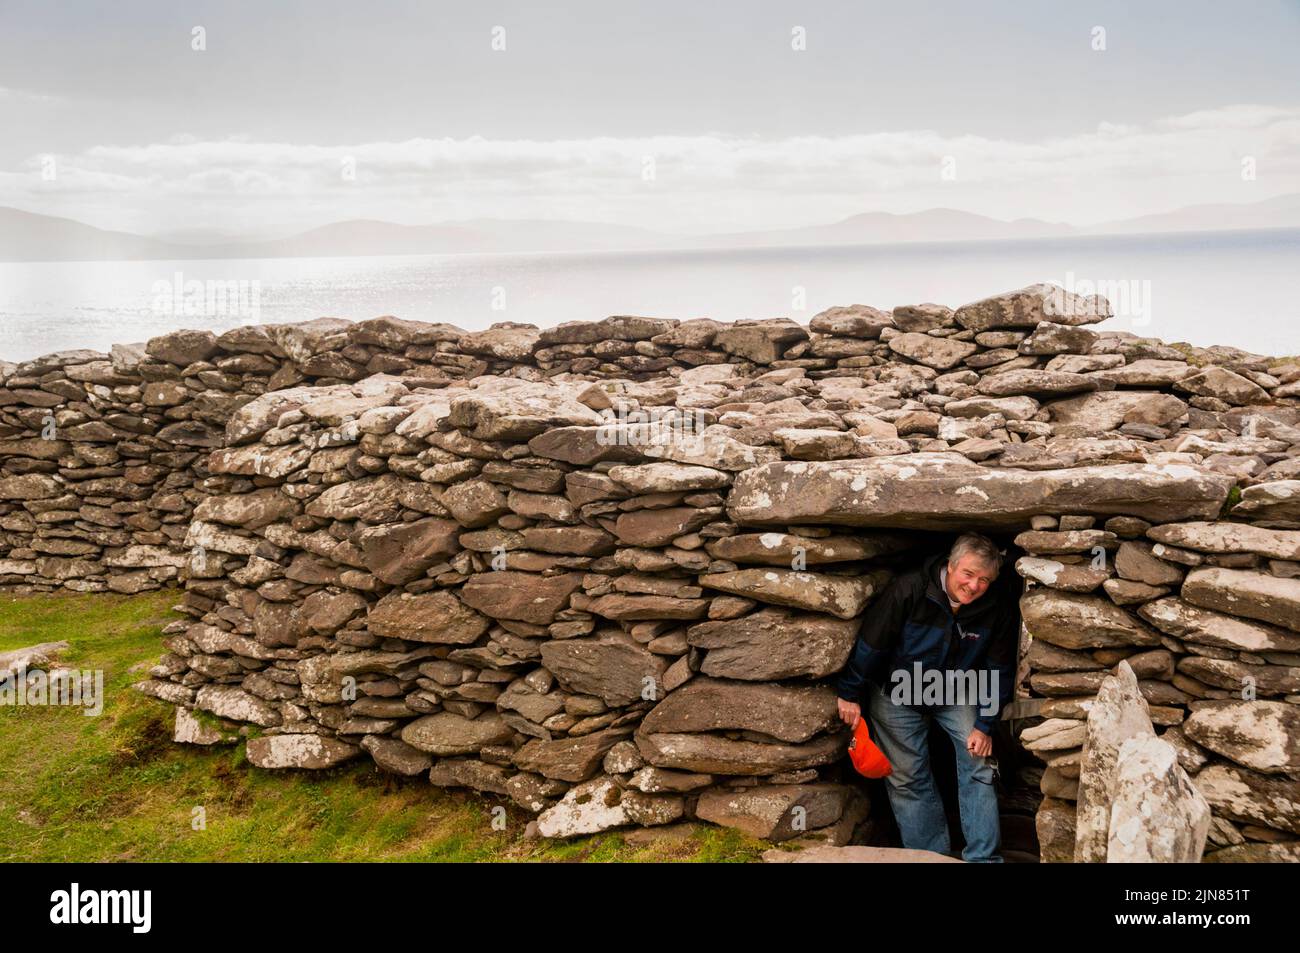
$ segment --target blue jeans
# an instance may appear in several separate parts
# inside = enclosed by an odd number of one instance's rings
[[[952,740],[955,749],[961,825],[966,844],[961,859],[970,862],[1001,862],[999,810],[993,768],[988,758],[973,756],[965,747],[979,710],[977,705],[956,705],[912,707],[892,703],[888,691],[869,683],[864,690],[868,696],[872,737],[894,768],[886,779],[888,798],[906,848],[952,853],[943,804],[931,769],[927,739],[930,716],[936,719]]]

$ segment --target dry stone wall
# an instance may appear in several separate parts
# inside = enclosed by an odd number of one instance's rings
[[[1044,859],[1300,859],[1300,365],[1225,348],[1196,348],[1095,329],[1108,305],[1040,285],[960,307],[832,308],[803,325],[785,319],[731,323],[622,317],[545,329],[506,323],[481,332],[384,318],[171,334],[108,354],[70,352],[0,368],[0,585],[130,592],[179,580],[188,621],[169,627],[165,655],[139,690],[175,704],[177,740],[211,745],[246,736],[249,760],[264,768],[320,769],[365,756],[386,770],[506,797],[533,813],[547,837],[696,818],[771,838],[842,844],[870,828],[870,806],[847,761],[830,680],[848,658],[859,620],[898,566],[966,527],[997,533],[1022,553],[1025,684],[1009,711],[1043,768],[1022,771],[1043,794],[1036,825]],[[1154,803],[1192,833],[1169,841],[1149,821]]]

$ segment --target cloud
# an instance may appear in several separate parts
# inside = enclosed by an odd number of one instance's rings
[[[9,87],[0,86],[0,104],[6,105],[11,104],[33,104],[50,105],[61,104],[67,102],[62,97]]]
[[[563,139],[418,138],[330,145],[259,141],[245,135],[216,140],[178,134],[164,141],[130,145],[102,145],[57,158],[57,182],[40,181],[43,156],[31,156],[16,173],[0,174],[0,203],[32,206],[37,200],[59,204],[62,195],[92,202],[96,194],[156,225],[185,223],[184,214],[216,214],[231,222],[290,221],[311,209],[422,222],[444,217],[577,217],[676,230],[806,224],[875,208],[898,211],[962,202],[970,210],[1007,218],[1028,214],[1077,222],[1222,199],[1240,183],[1239,158],[1251,154],[1276,186],[1269,194],[1300,189],[1300,108],[1243,104],[1163,118],[1144,126],[1103,122],[1077,134],[1027,141],[915,129],[849,135],[772,138],[714,135]],[[1152,208],[1105,208],[1106,193],[1121,193],[1127,203],[1145,189]],[[945,164],[957,173],[951,182],[940,175]]]

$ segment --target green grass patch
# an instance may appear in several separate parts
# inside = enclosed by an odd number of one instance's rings
[[[379,771],[367,758],[325,772],[272,772],[251,767],[241,744],[204,748],[171,742],[173,707],[130,689],[162,655],[160,629],[179,616],[170,609],[180,596],[175,590],[128,596],[101,594],[0,595],[0,651],[64,639],[71,644],[57,661],[72,668],[104,671],[104,713],[88,718],[79,707],[0,705],[0,861],[655,861],[740,862],[757,860],[768,844],[729,829],[688,824],[647,843],[636,843],[644,833],[622,830],[559,842],[523,837],[530,815],[504,798],[432,787],[425,778],[403,779]]]
[[[1229,517],[1233,508],[1242,500],[1242,491],[1239,485],[1235,485],[1230,488],[1220,513],[1220,519],[1225,519]]]

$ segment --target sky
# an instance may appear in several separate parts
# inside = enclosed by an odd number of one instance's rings
[[[293,231],[348,218],[372,218],[411,224],[478,218],[594,220],[683,234],[813,225],[871,211],[903,213],[945,206],[1005,219],[1029,217],[1087,225],[1209,202],[1251,202],[1300,190],[1300,2],[1276,0],[1148,2],[773,2],[399,2],[35,2],[0,0],[0,204],[148,235],[214,231],[245,235]]]

